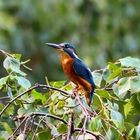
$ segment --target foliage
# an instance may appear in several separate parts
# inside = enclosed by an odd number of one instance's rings
[[[36,84],[33,87],[28,79],[26,74],[23,70],[23,68],[29,69],[25,64],[29,61],[22,62],[20,54],[10,54],[5,52],[1,50],[0,52],[6,56],[3,62],[3,66],[7,73],[7,75],[0,78],[0,84],[1,94],[4,96],[0,98],[0,139],[3,140],[8,138],[13,139],[22,140],[26,138],[30,140],[31,139],[43,140],[46,139],[65,139],[67,136],[67,139],[71,137],[79,139],[89,138],[94,139],[107,139],[111,140],[124,139],[136,140],[140,139],[140,107],[139,109],[140,101],[140,60],[136,58],[128,57],[122,58],[115,62],[116,63],[109,62],[107,66],[103,69],[93,71],[93,75],[96,86],[96,90],[91,107],[86,104],[85,98],[82,94],[79,101],[75,96],[71,94],[75,86],[71,83],[65,84],[65,81],[61,81],[49,82],[46,79],[46,85]],[[86,128],[84,128],[86,117],[88,117]],[[5,101],[5,98],[9,98],[8,105]],[[84,109],[86,110],[88,116],[86,116]],[[83,106],[85,107],[83,110]]]
[[[64,77],[63,73],[59,66],[58,56],[49,49],[44,47],[46,42],[55,42],[53,43],[69,42],[77,46],[78,54],[92,69],[104,67],[108,61],[114,61],[119,58],[131,55],[131,56],[138,57],[140,56],[140,23],[140,7],[139,9],[140,1],[138,0],[76,0],[72,1],[60,0],[22,0],[24,1],[16,0],[0,0],[0,49],[4,49],[7,51],[22,53],[27,58],[31,58],[32,62],[31,61],[30,65],[32,69],[36,69],[30,77],[30,79],[42,82],[42,77],[47,74],[48,79],[52,80],[59,79],[63,79]],[[55,69],[54,65],[59,68]]]

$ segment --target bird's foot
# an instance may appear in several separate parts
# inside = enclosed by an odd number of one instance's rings
[[[75,94],[75,96],[78,92],[78,88],[77,87],[73,89],[73,94]]]
[[[70,96],[73,100],[76,96],[76,93],[75,92],[71,92],[70,95]]]
[[[77,93],[78,93],[78,89],[76,88],[75,87],[71,93],[70,92],[70,96],[73,100],[75,98]]]

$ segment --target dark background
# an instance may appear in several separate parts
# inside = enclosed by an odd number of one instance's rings
[[[31,59],[31,61],[28,65],[34,70],[32,72],[28,71],[28,76],[34,84],[36,82],[43,83],[45,80],[44,76],[48,76],[49,81],[56,80],[54,81],[66,79],[62,71],[60,64],[59,56],[57,52],[45,45],[46,42],[51,42],[55,43],[68,42],[75,45],[79,56],[92,70],[102,68],[106,65],[108,61],[115,61],[120,58],[128,56],[139,57],[140,53],[140,0],[66,0],[0,0],[0,49],[7,51],[11,53],[22,53],[22,60]],[[2,62],[1,67],[0,77],[4,76],[5,72],[2,68]],[[4,61],[2,55],[0,55],[0,62]]]

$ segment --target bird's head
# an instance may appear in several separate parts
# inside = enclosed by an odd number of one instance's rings
[[[58,44],[50,43],[46,43],[47,45],[56,49],[63,55],[69,55],[71,57],[77,57],[77,54],[74,46],[68,43],[62,43]]]

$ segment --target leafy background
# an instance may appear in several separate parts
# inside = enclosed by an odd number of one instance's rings
[[[72,1],[58,0],[26,0],[22,1],[16,0],[0,0],[0,48],[12,52],[20,53],[24,55],[24,59],[31,59],[30,68],[35,69],[33,73],[29,75],[32,81],[36,81],[44,82],[44,79],[41,78],[47,75],[47,76],[50,81],[55,80],[60,80],[65,79],[60,65],[59,57],[56,52],[46,46],[45,43],[48,42],[60,43],[61,42],[69,42],[73,44],[77,47],[78,54],[84,61],[92,70],[104,67],[108,61],[115,61],[115,60],[129,55],[139,57],[140,53],[140,39],[139,41],[140,35],[140,11],[139,4],[140,6],[140,1],[136,0],[116,0],[76,0]]]
[[[0,140],[10,139],[23,140],[27,139],[31,140],[60,139],[81,139],[114,140],[121,139],[127,140],[140,139],[140,111],[139,107],[140,103],[140,59],[129,57],[122,58],[113,63],[109,62],[106,68],[93,71],[92,73],[96,86],[95,94],[90,109],[87,104],[84,96],[80,94],[80,100],[78,99],[79,95],[71,96],[71,94],[75,86],[71,83],[64,85],[65,81],[48,82],[46,78],[46,84],[35,84],[33,87],[29,81],[25,72],[23,72],[22,67],[29,69],[26,65],[27,61],[23,62],[20,54],[10,54],[1,50],[1,54],[5,55],[5,59],[3,62],[3,66],[8,75],[1,78],[0,81],[0,88],[3,95],[0,99]]]
[[[58,0],[26,0],[22,1],[16,0],[0,0],[0,67],[1,65],[0,74],[0,139],[2,140],[15,137],[15,139],[36,139],[41,140],[46,139],[59,139],[66,138],[69,131],[69,125],[59,120],[57,117],[67,122],[74,113],[74,131],[71,137],[79,139],[84,137],[82,133],[76,133],[76,128],[82,129],[85,118],[82,107],[76,105],[79,103],[75,97],[66,97],[58,91],[45,89],[41,87],[38,89],[28,90],[36,83],[42,83],[70,93],[75,86],[71,83],[64,86],[65,78],[61,68],[58,54],[44,44],[47,42],[52,42],[56,43],[63,42],[69,42],[75,45],[79,55],[83,60],[92,70],[96,86],[96,92],[93,101],[92,108],[95,112],[92,114],[87,110],[90,115],[90,120],[87,125],[86,129],[92,132],[101,139],[105,138],[110,140],[119,139],[140,139],[140,114],[139,106],[140,104],[140,62],[139,58],[140,52],[139,42],[140,32],[140,7],[139,9],[140,1],[134,0],[119,1],[111,0],[78,0],[72,1]],[[88,109],[84,96],[80,96],[82,104]],[[11,103],[4,111],[3,109],[7,103]],[[85,137],[94,137],[86,133]],[[53,120],[54,115],[57,119]],[[48,114],[52,117],[47,117]],[[27,93],[22,95],[25,91]],[[20,123],[24,120],[23,124]],[[21,97],[17,97],[21,94]]]

